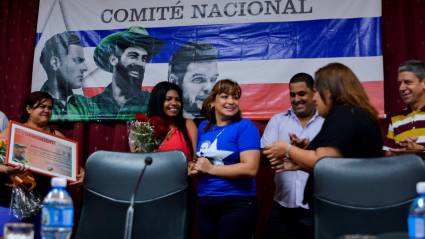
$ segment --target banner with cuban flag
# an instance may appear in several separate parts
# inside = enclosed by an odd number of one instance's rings
[[[363,84],[373,104],[380,114],[384,114],[383,89],[383,62],[381,44],[381,0],[244,0],[240,1],[224,0],[142,0],[40,0],[40,5],[37,29],[37,42],[34,55],[32,91],[45,91],[51,94],[55,101],[52,121],[131,120],[137,112],[146,112],[151,90],[158,82],[169,81],[178,84],[183,91],[184,116],[190,118],[199,117],[203,101],[216,81],[222,79],[231,79],[241,84],[242,92],[240,106],[244,117],[256,120],[267,120],[273,115],[290,107],[288,81],[296,73],[303,72],[313,75],[315,71],[329,63],[339,62],[351,68]]]

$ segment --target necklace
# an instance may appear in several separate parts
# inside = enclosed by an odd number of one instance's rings
[[[167,133],[164,139],[166,141],[168,141],[174,133],[176,130],[176,128],[174,127],[170,127],[170,128]]]
[[[222,134],[225,129],[224,127],[215,137],[214,140],[215,140]]]
[[[223,127],[213,139],[211,142],[213,142],[222,134],[225,129],[225,127]],[[213,134],[220,129],[215,128],[218,126],[215,126],[212,130],[212,134]]]

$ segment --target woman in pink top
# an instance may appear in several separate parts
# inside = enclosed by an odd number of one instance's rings
[[[165,120],[169,126],[169,131],[166,137],[161,144],[159,148],[160,151],[175,150],[180,150],[185,154],[188,161],[192,161],[195,156],[194,151],[196,143],[197,133],[197,128],[193,120],[183,118],[182,109],[182,91],[179,86],[173,83],[163,81],[157,84],[152,90],[148,106],[148,117],[158,116]]]

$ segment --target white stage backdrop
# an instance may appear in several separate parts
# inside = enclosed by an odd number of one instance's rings
[[[207,43],[216,50],[217,67],[213,76],[203,80],[198,79],[198,84],[213,83],[215,79],[229,78],[238,82],[242,88],[241,108],[244,116],[253,119],[268,119],[274,114],[290,107],[288,85],[289,79],[298,72],[305,72],[313,75],[318,68],[332,62],[340,62],[350,67],[362,82],[374,105],[380,113],[384,114],[383,89],[383,65],[381,45],[381,0],[260,0],[256,1],[208,0],[161,1],[149,0],[40,0],[40,5],[37,32],[37,43],[34,57],[32,91],[43,90],[49,91],[60,99],[55,106],[54,119],[71,121],[113,119],[124,120],[131,119],[136,111],[146,111],[146,102],[128,101],[124,105],[115,103],[113,96],[109,91],[110,101],[93,100],[112,82],[119,80],[119,69],[111,63],[111,54],[103,55],[104,59],[96,60],[95,47],[105,50],[102,42],[108,35],[133,31],[150,36],[150,51],[155,38],[157,50],[148,61],[144,70],[127,69],[129,77],[143,77],[142,90],[144,99],[136,98],[142,101],[147,101],[148,93],[157,82],[169,80],[169,62],[176,50],[188,43]],[[79,37],[83,51],[78,60],[72,59],[67,61],[51,54],[45,57],[45,64],[53,69],[49,75],[50,84],[46,83],[48,76],[40,61],[41,53],[47,41],[57,34],[65,31],[73,33]],[[67,83],[63,74],[69,74],[79,64],[80,68],[74,84]],[[196,103],[185,98],[186,107],[192,106],[196,108]],[[122,86],[122,91],[131,91],[128,86]],[[108,43],[118,44],[116,39],[111,39]],[[191,91],[201,94],[200,87]],[[140,84],[136,83],[133,88],[140,88]],[[104,64],[111,68],[105,70]],[[72,87],[73,94],[68,93]],[[117,61],[123,60],[119,56]]]

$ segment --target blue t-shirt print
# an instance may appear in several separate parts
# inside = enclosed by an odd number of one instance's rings
[[[202,156],[210,159],[211,163],[215,165],[227,165],[240,163],[240,153],[247,150],[260,150],[260,138],[258,130],[254,124],[249,120],[245,119],[239,121],[223,126],[214,126],[205,132],[204,129],[207,122],[205,121],[199,125],[197,152],[198,157]],[[210,175],[202,175],[200,182],[199,196],[242,196],[255,195],[255,181],[253,178],[235,179],[222,178]]]
[[[217,134],[214,138],[212,144],[210,140],[206,140],[202,142],[200,146],[199,155],[197,156],[204,157],[210,159],[211,163],[215,165],[224,165],[224,164],[223,160],[233,153],[233,151],[223,150],[219,150],[217,147],[218,141],[218,137],[223,133],[225,128],[223,127]]]

